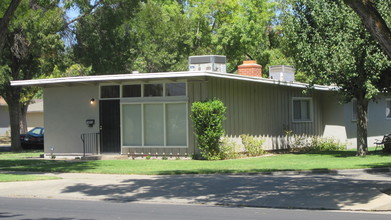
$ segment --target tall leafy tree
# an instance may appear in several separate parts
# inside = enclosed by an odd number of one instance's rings
[[[335,84],[340,87],[338,91],[346,103],[356,98],[357,104],[357,155],[365,155],[367,152],[367,134],[368,112],[368,104],[370,100],[374,100],[381,92],[388,91],[390,82],[389,80],[383,80],[388,68],[391,64],[387,57],[362,25],[356,14],[347,6],[341,1],[292,0],[283,2],[283,15],[284,35],[286,38],[286,49],[295,60],[296,67],[313,79],[312,83]]]
[[[389,0],[376,1],[370,0],[344,0],[344,2],[352,8],[357,14],[361,18],[362,22],[367,29],[374,38],[379,44],[383,50],[388,56],[391,61],[391,34],[390,23],[387,24],[387,17],[391,16],[390,14],[391,6],[391,1]],[[382,9],[384,10],[382,14]]]
[[[218,53],[225,54],[230,61],[231,71],[237,70],[237,66],[241,64],[243,60],[249,59],[256,60],[265,67],[270,61],[271,43],[269,40],[269,33],[272,28],[271,21],[275,14],[274,9],[274,4],[266,0],[243,0],[239,1],[233,1],[230,12],[222,12],[230,14],[223,19],[218,20],[222,20],[216,32],[214,39],[214,44]]]
[[[216,0],[153,0],[137,1],[111,0],[102,2],[99,6],[95,8],[93,14],[79,19],[76,28],[76,43],[74,47],[76,59],[85,66],[92,66],[92,71],[96,74],[106,74],[136,70],[144,72],[169,71],[183,70],[187,68],[187,57],[191,55],[220,54],[226,55],[228,59],[230,72],[234,72],[243,59],[255,59],[264,64],[268,64],[272,58],[283,54],[269,50],[271,46],[269,38],[271,23],[274,13],[273,9],[274,3],[270,3],[266,0],[230,0],[226,1]]]
[[[21,1],[22,0],[12,0],[11,2],[10,0],[8,7],[6,8],[2,8],[6,6],[7,1],[3,2],[3,3],[0,7],[0,12],[2,12],[2,16],[0,19],[0,58],[1,56],[6,39],[6,34],[8,31],[8,29],[10,21],[11,20],[14,13]]]
[[[271,24],[275,15],[275,3],[265,0],[231,0],[227,1],[215,0],[189,0],[185,12],[188,13],[192,23],[191,28],[193,35],[193,54],[208,54],[212,53],[226,55],[228,62],[227,72],[235,72],[243,60],[251,59],[256,60],[264,66],[264,72],[273,59],[279,59],[282,54],[275,51],[270,39],[277,36],[272,34],[274,26]]]
[[[73,5],[77,7],[83,12],[88,11],[94,8],[93,12],[79,18],[76,23],[74,32],[76,40],[73,49],[77,62],[87,66],[92,66],[92,71],[96,74],[113,74],[111,73],[129,71],[131,64],[127,62],[132,60],[130,49],[135,47],[135,38],[131,20],[138,9],[139,0],[106,0],[97,5],[96,2],[84,1]]]
[[[19,127],[21,109],[23,104],[22,100],[25,105],[28,100],[22,98],[27,98],[26,94],[31,94],[31,89],[10,86],[10,80],[20,80],[31,79],[51,71],[57,53],[63,49],[63,45],[59,31],[64,27],[63,12],[58,6],[59,1],[22,1],[14,14],[14,18],[10,20],[7,36],[0,62],[0,93],[4,98],[8,104],[10,117],[11,133],[12,150],[16,151],[21,149],[19,137],[20,132]]]
[[[187,59],[191,51],[192,36],[190,30],[190,20],[186,15],[182,13],[182,6],[175,1],[174,2],[162,4],[162,3],[149,2],[141,4],[140,11],[136,14],[136,18],[133,25],[137,42],[135,47],[131,49],[134,59],[132,69],[144,72],[153,72],[176,71],[187,69]],[[130,59],[128,63],[132,63]]]
[[[198,55],[205,54],[216,53],[215,46],[213,43],[213,39],[216,35],[221,26],[225,23],[232,21],[233,17],[233,13],[236,9],[235,8],[237,5],[236,1],[232,0],[223,1],[219,0],[189,0],[186,8],[185,9],[185,13],[187,13],[191,20],[191,28],[190,30],[193,36],[192,41],[192,50],[194,54]]]

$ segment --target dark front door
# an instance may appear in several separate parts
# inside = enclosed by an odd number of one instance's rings
[[[100,107],[100,121],[101,143],[101,153],[121,153],[120,140],[120,104],[119,100],[101,100],[99,105]]]

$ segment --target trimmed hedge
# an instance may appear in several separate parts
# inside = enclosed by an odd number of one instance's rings
[[[191,118],[193,122],[193,126],[198,147],[201,151],[202,157],[208,160],[215,160],[220,159],[220,150],[219,145],[220,139],[224,133],[223,122],[226,118],[225,116],[226,108],[223,102],[219,100],[215,99],[204,102],[193,102],[191,110]]]

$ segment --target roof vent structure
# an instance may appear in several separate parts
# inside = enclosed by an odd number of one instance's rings
[[[226,73],[226,58],[225,56],[217,55],[206,55],[202,56],[190,56],[189,59],[189,71],[208,71],[215,72]]]
[[[270,66],[269,69],[269,78],[272,79],[282,81],[294,82],[295,69],[293,66],[281,65],[278,65],[274,66]]]

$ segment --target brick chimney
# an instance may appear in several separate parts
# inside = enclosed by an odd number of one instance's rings
[[[238,66],[238,74],[240,75],[256,77],[262,77],[262,65],[257,64],[255,60],[250,60],[248,61],[243,61],[243,64]]]

